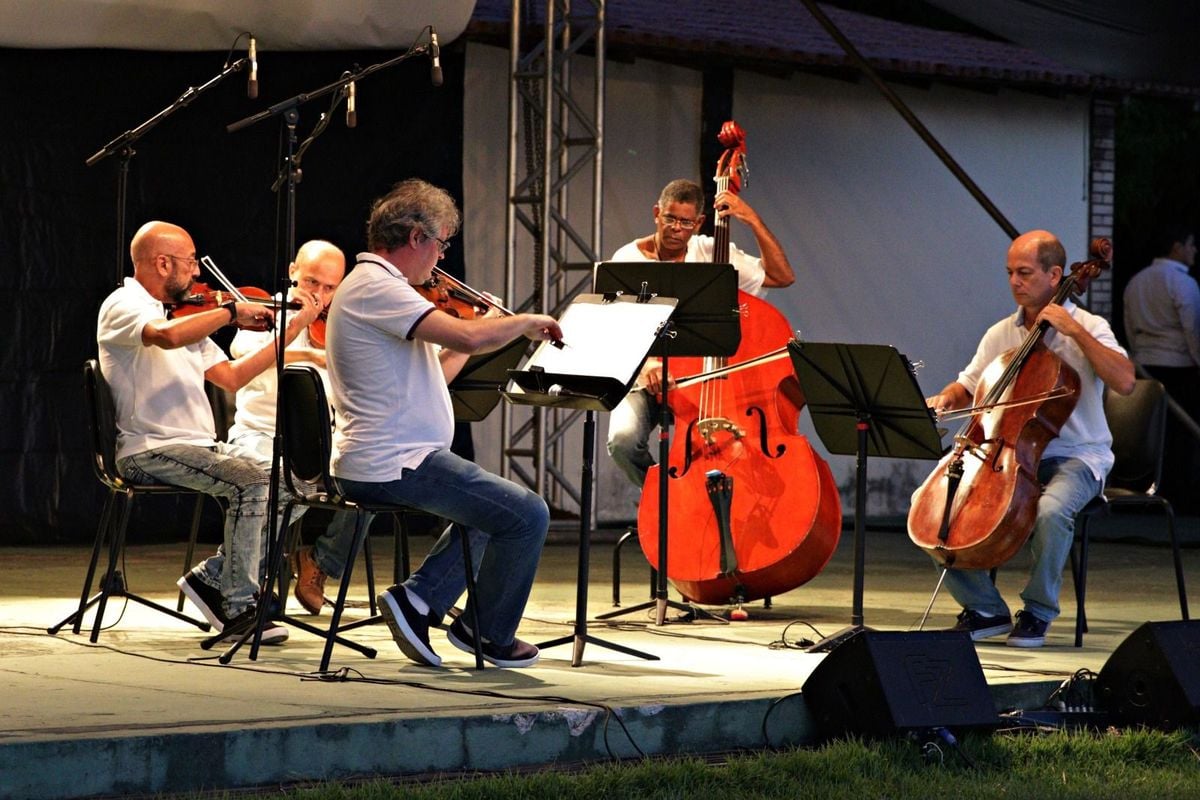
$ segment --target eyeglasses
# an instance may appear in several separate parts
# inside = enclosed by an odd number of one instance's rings
[[[669,214],[660,214],[659,219],[663,222],[666,227],[672,227],[677,226],[684,230],[691,230],[695,228],[697,224],[697,219],[679,218]]]
[[[435,236],[428,237],[438,242],[439,254],[443,254],[451,247],[451,242]]]
[[[170,259],[183,261],[193,268],[199,265],[200,261],[194,257],[186,257],[169,254],[161,254]]]

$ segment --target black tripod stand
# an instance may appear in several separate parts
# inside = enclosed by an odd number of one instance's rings
[[[566,309],[560,322],[567,347],[562,352],[544,343],[523,370],[510,370],[512,383],[504,395],[512,403],[586,410],[583,438],[576,607],[572,634],[539,644],[539,649],[573,643],[572,666],[580,666],[587,642],[646,660],[659,660],[657,656],[601,639],[588,633],[587,603],[590,559],[591,510],[594,484],[595,412],[612,410],[627,393],[656,336],[676,304],[673,299],[661,298],[639,302],[635,297],[581,295]]]
[[[599,293],[627,293],[639,298],[655,296],[677,298],[678,304],[670,322],[671,329],[659,337],[651,353],[662,357],[662,395],[660,399],[658,563],[655,568],[656,583],[652,601],[599,615],[599,620],[655,608],[656,625],[665,625],[667,608],[672,607],[693,617],[704,612],[697,607],[669,600],[667,586],[669,537],[670,431],[673,421],[666,399],[669,380],[669,359],[673,356],[727,356],[735,353],[741,340],[740,317],[737,306],[737,274],[731,264],[663,262],[606,262],[597,266],[594,290]]]
[[[807,648],[811,652],[826,652],[864,628],[863,599],[868,456],[938,459],[942,454],[940,437],[908,361],[893,347],[882,345],[793,342],[788,345],[796,375],[801,384],[817,435],[831,454],[856,454],[856,483],[854,529],[855,566],[851,625]]]

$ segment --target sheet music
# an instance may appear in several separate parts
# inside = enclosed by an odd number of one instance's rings
[[[630,382],[653,344],[660,327],[674,311],[674,299],[663,299],[646,303],[622,300],[614,302],[574,302],[568,307],[559,321],[566,346],[560,349],[547,342],[542,342],[524,369],[539,367],[550,373],[612,378],[623,384]]]

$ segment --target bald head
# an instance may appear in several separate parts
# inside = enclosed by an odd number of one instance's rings
[[[152,296],[160,300],[177,299],[186,296],[199,272],[194,243],[190,235],[180,226],[160,221],[150,221],[141,226],[131,239],[130,252],[134,268],[134,276]]]
[[[345,257],[341,250],[330,242],[322,240],[310,240],[300,247],[288,274],[298,287],[311,292],[317,296],[323,306],[327,308],[337,287],[341,282],[345,273]]]
[[[152,263],[157,254],[173,254],[187,256],[194,256],[194,245],[189,234],[180,226],[160,221],[151,221],[142,225],[134,235],[130,247],[131,258],[135,268]]]
[[[1010,254],[1019,252],[1026,255],[1038,264],[1045,273],[1056,267],[1065,268],[1066,256],[1065,249],[1057,237],[1049,231],[1043,230],[1032,230],[1018,236],[1012,243],[1010,247]]]

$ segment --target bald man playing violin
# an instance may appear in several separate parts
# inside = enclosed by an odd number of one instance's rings
[[[144,224],[132,238],[131,251],[134,273],[104,301],[98,314],[97,337],[101,370],[112,391],[117,425],[116,455],[119,472],[134,483],[169,484],[227,499],[223,544],[216,554],[200,563],[177,582],[218,632],[244,614],[250,614],[260,582],[267,518],[269,472],[255,452],[216,441],[213,414],[203,386],[206,380],[234,392],[275,362],[272,342],[231,362],[209,336],[224,326],[260,324],[273,319],[273,310],[257,303],[230,302],[213,309],[169,320],[164,304],[186,298],[199,274],[195,245],[186,230],[170,223],[155,221]],[[320,301],[305,289],[295,296],[302,306],[290,318],[283,340],[290,342],[319,315]],[[273,644],[287,639],[287,629],[273,625],[267,632]]]
[[[1076,306],[1069,298],[1061,305],[1050,302],[1064,276],[1065,250],[1054,234],[1038,229],[1015,238],[1008,251],[1006,265],[1009,286],[1018,311],[987,329],[971,363],[939,393],[927,399],[928,406],[939,414],[969,406],[986,368],[1000,355],[1022,343],[1029,332],[1042,320],[1051,326],[1044,339],[1046,346],[1079,374],[1080,388],[1076,406],[1057,436],[1047,444],[1039,464],[1038,479],[1043,486],[1030,539],[1033,564],[1021,596],[1024,606],[1014,620],[987,570],[947,570],[946,587],[963,609],[953,630],[966,631],[976,640],[1007,634],[1007,645],[1019,647],[1041,647],[1051,622],[1059,613],[1058,601],[1064,567],[1072,545],[1075,514],[1099,493],[1113,464],[1112,439],[1103,410],[1104,386],[1125,396],[1134,390],[1134,368],[1105,319]]]
[[[543,498],[450,452],[454,421],[448,385],[470,354],[495,350],[522,336],[535,340],[561,340],[562,332],[553,316],[530,314],[463,319],[441,311],[414,288],[427,282],[462,220],[452,196],[427,182],[411,178],[398,184],[373,205],[367,225],[367,252],[358,254],[357,263],[335,295],[329,312],[327,354],[336,417],[331,470],[345,496],[356,501],[408,505],[450,520],[452,524],[410,579],[381,593],[379,607],[401,651],[420,664],[439,666],[442,660],[429,641],[430,620],[442,617],[465,590],[466,578],[459,534],[485,544],[475,590],[464,613],[446,631],[451,645],[471,653],[478,636],[484,658],[500,667],[527,667],[538,661],[538,648],[515,637],[535,575],[550,518]],[[465,622],[478,612],[479,630],[474,630]]]

